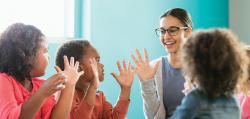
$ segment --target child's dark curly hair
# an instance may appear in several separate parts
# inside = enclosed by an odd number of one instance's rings
[[[83,55],[87,53],[86,52],[87,48],[92,47],[90,43],[86,40],[73,40],[69,41],[65,43],[61,46],[59,47],[56,58],[56,65],[60,67],[63,71],[64,67],[64,62],[63,57],[65,54],[68,58],[73,57],[74,57],[75,61],[79,61],[80,63],[80,60],[85,56]]]
[[[12,76],[16,78],[17,81],[21,82],[26,79],[31,80],[31,75],[30,75],[32,68],[32,67],[37,50],[41,41],[44,40],[44,36],[42,32],[37,28],[31,25],[27,25],[20,23],[16,23],[12,25],[11,25],[1,34],[0,41],[0,72],[5,73]]]
[[[246,58],[246,55],[242,53],[243,49],[237,38],[235,37],[231,31],[224,29],[212,29],[210,30],[202,30],[195,33],[187,40],[183,47],[182,53],[183,69],[186,74],[196,83],[197,83],[199,87],[203,92],[207,94],[209,98],[215,98],[221,96],[230,96],[233,94],[239,79],[242,78],[246,68],[244,65],[244,58]]]

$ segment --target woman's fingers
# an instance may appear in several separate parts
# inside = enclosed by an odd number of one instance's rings
[[[134,62],[138,67],[139,63],[139,62],[133,54],[131,54],[131,56]]]
[[[148,53],[145,47],[144,50],[144,60],[147,62],[149,62]]]
[[[142,56],[141,55],[138,49],[135,49],[137,55],[139,60],[139,62],[143,62]]]

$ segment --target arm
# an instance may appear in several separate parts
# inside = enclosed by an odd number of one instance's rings
[[[51,95],[55,92],[59,90],[61,90],[61,88],[55,88],[58,83],[60,83],[64,82],[64,80],[61,75],[57,74],[53,76],[46,81],[44,83],[26,102],[20,104],[16,104],[18,103],[16,99],[19,99],[20,101],[21,91],[20,93],[17,86],[16,88],[14,83],[11,83],[10,79],[4,78],[6,77],[1,77],[0,82],[0,94],[2,94],[1,98],[0,99],[0,108],[1,113],[0,114],[0,118],[17,119],[17,118],[22,119],[32,119],[35,115],[38,112],[45,101],[46,98]],[[60,78],[59,79],[59,80],[56,79]],[[8,93],[5,92],[8,91]]]
[[[19,104],[18,106],[16,99],[14,92],[15,93],[13,86],[13,85],[7,78],[3,77],[1,77],[0,80],[0,96],[1,94],[0,99],[0,118],[3,119],[18,119],[20,114],[21,114],[21,108],[23,104]],[[9,93],[6,93],[7,92]]]
[[[113,108],[112,105],[108,102],[106,100],[105,96],[101,92],[103,99],[103,114],[102,118],[107,119],[124,119],[126,116],[128,109],[130,96],[131,88],[134,77],[134,73],[132,69],[132,67],[130,61],[127,67],[125,60],[124,62],[123,60],[123,68],[121,65],[119,61],[118,60],[117,65],[118,69],[120,73],[119,75],[114,72],[111,73],[111,74],[116,80],[120,86],[121,87],[121,91],[119,99],[116,105],[113,110]]]
[[[62,88],[64,87],[58,88],[57,89],[57,85],[58,85],[65,82],[65,77],[61,74],[55,74],[44,82],[34,94],[25,102],[24,103],[22,107],[21,113],[19,119],[30,119],[34,118],[35,114],[39,111],[41,107],[45,102],[46,99],[50,96],[57,91],[64,89]],[[44,116],[46,115],[42,115],[40,116]],[[54,105],[49,105],[52,106]],[[51,108],[53,107],[48,107]]]
[[[114,108],[112,106],[106,99],[103,93],[101,93],[103,105],[103,111],[102,115],[103,113],[102,118],[105,119],[125,119],[128,109],[130,101],[129,99],[125,100],[124,100],[120,98],[117,102]]]
[[[136,65],[135,71],[139,77],[142,90],[143,101],[144,105],[144,109],[146,118],[153,119],[159,109],[160,103],[157,92],[155,81],[156,76],[155,75],[158,69],[158,67],[160,63],[160,61],[158,61],[152,65],[150,65],[147,51],[148,50],[144,49],[144,57],[143,59],[138,49],[136,49],[137,58],[133,55],[132,54],[132,58]]]
[[[143,107],[145,115],[148,119],[153,119],[158,111],[160,106],[160,101],[157,91],[155,84],[155,82],[153,78],[152,80],[142,81],[140,82],[142,91],[143,103]]]
[[[65,86],[66,88],[63,90],[62,91],[59,99],[57,103],[52,111],[51,117],[49,118],[54,119],[67,119],[69,116],[73,100],[73,98],[75,90],[75,85],[79,77],[79,76],[83,74],[83,72],[78,72],[79,63],[78,61],[74,62],[74,58],[72,56],[70,59],[70,63],[65,55],[64,57],[64,65],[65,67],[64,71],[60,71],[62,70],[58,67],[56,67],[56,68],[58,72],[61,72],[67,76],[67,80]]]
[[[86,93],[86,94],[82,100],[78,106],[78,104],[74,104],[71,112],[71,117],[74,119],[91,119],[92,113],[93,115],[94,106],[96,103],[96,92],[99,85],[99,78],[98,74],[97,63],[94,57],[90,59],[90,64],[94,75],[94,79],[93,80],[90,84],[90,85]]]

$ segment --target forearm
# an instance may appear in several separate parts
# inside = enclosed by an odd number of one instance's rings
[[[160,101],[156,88],[154,80],[153,79],[151,80],[141,82],[142,94],[143,98],[143,102],[144,110],[146,115],[151,118],[152,116],[153,118],[159,109],[160,105]]]
[[[59,99],[57,103],[53,109],[50,119],[68,119],[71,109],[73,99],[74,95],[75,87],[73,86],[65,86],[67,87],[63,90],[62,91]]]
[[[129,100],[130,99],[131,87],[126,87],[128,88],[121,88],[120,96],[119,99],[122,100]]]
[[[30,97],[23,105],[21,109],[21,113],[20,114],[19,119],[32,119],[39,110],[44,102],[45,102],[46,96],[44,96],[40,93],[39,89],[37,92],[33,94],[34,95]]]

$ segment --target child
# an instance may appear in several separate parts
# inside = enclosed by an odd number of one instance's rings
[[[73,64],[75,59],[71,58],[70,65],[66,57],[64,58],[66,69],[61,72],[54,75],[47,80],[43,80],[37,77],[44,76],[46,67],[48,63],[48,45],[46,41],[44,36],[40,30],[35,27],[31,25],[26,25],[21,23],[17,23],[10,26],[1,34],[0,45],[0,104],[0,119],[5,119],[64,119],[68,118],[71,107],[73,94],[74,94],[74,88],[71,87],[76,84],[78,77],[83,73],[78,73],[78,63]],[[56,104],[53,94],[58,91],[62,91],[59,99]]]
[[[88,41],[84,40],[74,40],[65,43],[59,48],[56,59],[56,64],[62,69],[64,69],[63,61],[61,58],[65,55],[74,57],[80,62],[79,69],[86,73],[80,77],[76,85],[76,91],[74,95],[74,99],[71,111],[71,118],[74,119],[100,119],[98,118],[105,119],[124,119],[126,115],[128,108],[130,100],[130,94],[132,82],[134,77],[134,73],[133,73],[131,68],[131,64],[126,65],[125,61],[123,61],[123,68],[118,61],[117,64],[120,73],[119,77],[116,73],[111,73],[118,82],[121,87],[121,91],[119,99],[114,109],[111,104],[107,101],[103,92],[97,90],[99,85],[99,81],[104,81],[104,65],[100,63],[100,56],[98,52]]]
[[[183,46],[182,56],[182,60],[183,70],[187,76],[197,84],[197,88],[193,89],[182,101],[182,103],[171,118],[176,119],[191,119],[200,118],[223,119],[240,119],[240,110],[236,100],[233,96],[236,85],[239,80],[243,77],[246,67],[244,64],[244,55],[240,52],[242,51],[241,47],[242,47],[236,37],[229,30],[223,29],[213,29],[211,30],[199,31],[192,35]]]
[[[243,81],[244,85],[241,85],[242,90],[243,89],[242,91],[244,95],[240,95],[239,98],[240,102],[240,106],[242,110],[241,115],[241,119],[250,119],[250,99],[249,95],[250,83],[250,63],[248,66],[248,80],[244,82]],[[249,61],[250,59],[250,46],[249,46],[245,48],[248,56]]]

